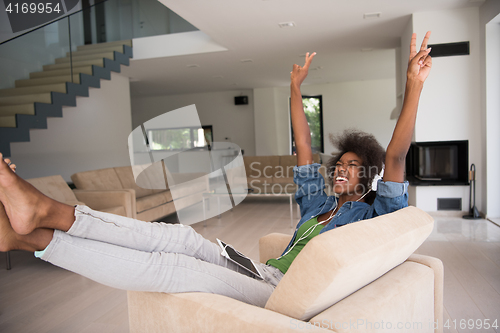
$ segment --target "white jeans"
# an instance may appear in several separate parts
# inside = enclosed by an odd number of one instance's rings
[[[95,211],[85,206],[75,206],[75,222],[68,232],[56,230],[52,240],[41,257],[41,259],[111,287],[128,290],[172,293],[189,292],[204,292],[224,295],[251,304],[263,307],[283,275],[279,270],[271,266],[260,264],[266,281],[251,277],[249,273],[220,255],[221,250],[219,246],[205,239],[192,228],[184,225],[141,221],[111,214]]]

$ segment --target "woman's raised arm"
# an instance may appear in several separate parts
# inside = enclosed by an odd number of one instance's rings
[[[293,66],[293,70],[291,73],[291,106],[290,104],[291,112],[291,118],[296,148],[297,158],[297,166],[311,164],[313,161],[311,146],[311,138],[310,129],[303,109],[302,96],[300,89],[301,84],[307,76],[309,67],[316,53],[308,54],[307,52],[304,66],[302,67],[295,64]]]
[[[416,34],[414,33],[411,40],[409,63],[407,73],[407,78],[403,106],[386,153],[384,177],[383,181],[404,182],[405,161],[406,155],[410,146],[414,130],[419,99],[423,86],[423,84],[429,73],[432,65],[432,61],[429,55],[430,49],[427,49],[427,43],[431,34],[429,30],[424,37],[419,53],[416,50]]]

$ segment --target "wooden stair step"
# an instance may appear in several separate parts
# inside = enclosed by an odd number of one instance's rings
[[[104,67],[104,62],[103,58],[99,58],[97,59],[86,60],[84,61],[73,62],[73,66],[75,67],[79,67],[89,65],[96,65],[102,67]],[[44,65],[43,68],[44,71],[58,70],[61,69],[70,69],[70,64],[69,62],[67,63],[48,65]]]
[[[34,103],[27,103],[29,104],[24,104],[5,106],[0,106],[0,116],[4,117],[9,116],[13,116],[16,114],[27,114],[34,115],[35,113],[35,108]]]
[[[110,51],[112,52],[94,53],[88,55],[74,56],[73,55],[72,59],[69,57],[59,58],[55,59],[55,63],[58,64],[63,64],[70,63],[70,61],[73,61],[73,63],[100,58],[107,58],[113,60],[114,60],[114,52]]]
[[[35,86],[53,84],[59,83],[72,82],[71,75],[64,75],[60,76],[56,76],[30,79],[16,80],[15,83],[16,88],[28,87]],[[80,74],[73,74],[73,83],[80,84]]]
[[[0,116],[0,127],[13,127],[13,128],[17,127],[15,116]]]
[[[49,70],[51,71],[34,72],[30,73],[30,79],[44,78],[60,76],[65,75],[71,75],[71,69],[69,68],[64,68],[66,69]],[[92,67],[91,65],[88,65],[84,66],[79,66],[73,67],[73,74],[83,73],[85,74],[92,75],[93,73]]]
[[[123,41],[110,42],[106,43],[92,44],[80,46],[77,47],[77,51],[100,49],[101,48],[106,48],[111,46],[122,45],[126,45],[132,47],[132,40],[125,40]]]
[[[124,50],[123,45],[120,44],[120,45],[104,47],[97,49],[87,49],[80,51],[76,51],[72,52],[73,57],[78,56],[88,55],[98,53],[111,52],[115,51],[117,52],[124,53]],[[66,55],[68,57],[70,56],[70,52],[67,52]]]
[[[67,91],[66,83],[59,83],[55,84],[51,84],[18,88],[0,89],[0,96],[11,96],[30,95],[42,93],[58,92],[62,93],[66,93]]]
[[[21,104],[34,103],[36,102],[52,104],[52,100],[51,93],[41,93],[39,94],[24,95],[16,96],[0,97],[0,106],[16,105]]]

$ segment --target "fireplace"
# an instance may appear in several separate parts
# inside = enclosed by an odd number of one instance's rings
[[[463,141],[416,142],[412,143],[408,152],[406,159],[406,177],[411,185],[468,185],[468,141]]]

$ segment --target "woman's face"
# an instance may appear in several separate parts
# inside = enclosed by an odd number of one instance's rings
[[[347,152],[340,158],[335,167],[333,181],[333,188],[335,193],[341,195],[363,195],[367,190],[364,185],[360,183],[360,179],[365,175],[364,172],[363,162],[359,156],[352,152]]]

